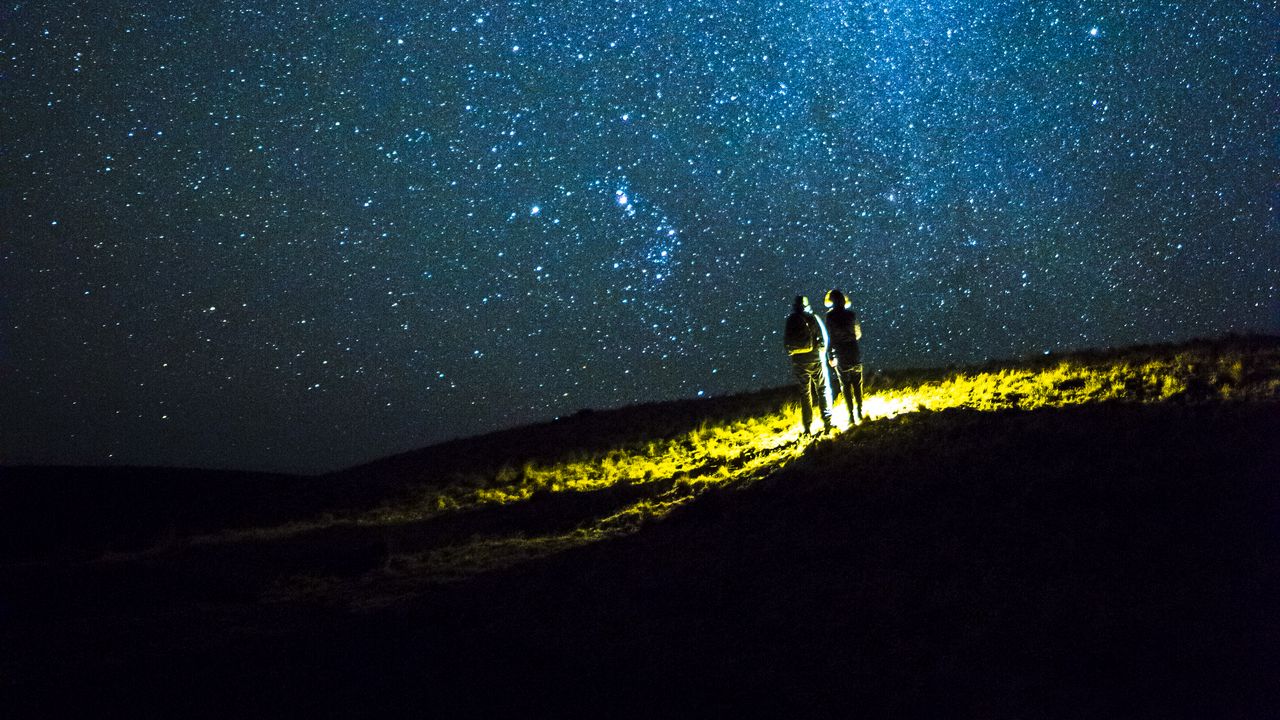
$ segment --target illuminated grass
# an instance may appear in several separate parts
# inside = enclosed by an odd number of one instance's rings
[[[426,584],[447,582],[632,532],[686,504],[710,489],[744,486],[768,476],[800,456],[811,441],[802,436],[798,407],[791,403],[774,412],[718,423],[705,422],[687,433],[547,462],[504,466],[491,474],[463,476],[445,487],[424,489],[411,503],[381,508],[345,521],[371,528],[430,522],[435,518],[487,508],[516,507],[536,499],[548,500],[578,493],[602,493],[628,488],[631,498],[612,511],[585,521],[566,531],[527,535],[519,532],[478,534],[463,542],[392,554],[385,568],[365,581],[381,588],[371,594],[367,585],[345,600],[354,605],[376,604]],[[883,376],[863,403],[872,424],[853,431],[852,442],[874,429],[874,421],[917,411],[1034,409],[1104,402],[1195,402],[1280,399],[1280,350],[1271,345],[1248,353],[1222,353],[1213,346],[1175,348],[1165,353],[1146,351],[1111,357],[1076,357],[1015,367],[959,371],[936,380],[911,382]],[[841,432],[850,429],[842,406],[837,406],[836,422]]]
[[[496,451],[478,454],[467,444],[445,472],[425,463],[421,479],[407,478],[410,489],[388,492],[380,507],[348,509],[285,523],[191,535],[175,534],[146,551],[105,555],[106,562],[167,562],[193,552],[197,557],[244,558],[271,573],[263,582],[269,597],[291,600],[310,598],[350,606],[376,605],[419,592],[425,588],[635,532],[712,491],[744,487],[768,477],[804,455],[812,443],[836,443],[830,449],[855,453],[895,444],[911,428],[880,420],[917,412],[1030,410],[1105,402],[1196,403],[1280,400],[1280,343],[1272,339],[1243,339],[1102,353],[1086,353],[978,368],[881,373],[868,378],[865,408],[871,420],[859,427],[849,427],[843,403],[836,403],[836,436],[817,440],[802,436],[799,408],[775,391],[731,399],[729,410],[714,416],[699,402],[603,412],[609,429],[596,433],[592,417],[568,426],[583,429],[582,434],[534,435],[523,446],[519,435],[504,436]],[[326,570],[331,558],[382,547],[339,577]]]
[[[1068,360],[1041,369],[1006,369],[984,372],[959,372],[948,379],[871,392],[863,403],[869,418],[878,419],[920,410],[937,411],[955,408],[982,410],[1032,409],[1111,401],[1159,402],[1246,399],[1272,399],[1280,397],[1280,354],[1275,351],[1249,358],[1206,352],[1185,351],[1168,357],[1086,363]],[[803,443],[798,408],[789,404],[781,412],[719,425],[702,424],[697,430],[665,441],[649,441],[641,447],[545,464],[524,463],[520,468],[504,467],[490,478],[470,478],[467,484],[425,491],[416,506],[382,509],[360,519],[364,522],[377,523],[421,520],[439,513],[486,505],[520,503],[540,494],[594,491],[622,485],[643,485],[673,479],[686,486],[721,485],[739,478],[743,465],[749,472],[761,464],[775,464],[789,454],[779,450]],[[843,407],[836,407],[837,428],[849,428]]]
[[[976,410],[1031,409],[1110,401],[1154,402],[1180,400],[1189,402],[1238,399],[1275,399],[1280,392],[1275,370],[1280,361],[1274,351],[1249,363],[1252,374],[1246,374],[1246,361],[1239,356],[1223,356],[1208,352],[1186,352],[1162,359],[1144,359],[1097,364],[1066,361],[1044,369],[1006,369],[992,372],[960,373],[947,380],[877,393],[868,401],[869,411],[875,416],[890,416],[916,410],[940,410],[963,407]]]

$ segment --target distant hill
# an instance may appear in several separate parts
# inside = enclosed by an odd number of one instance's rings
[[[555,421],[456,440],[323,475],[305,476],[174,468],[101,467],[0,467],[0,559],[33,558],[60,552],[138,551],[150,544],[235,529],[247,530],[295,523],[325,524],[373,513],[422,515],[428,505],[455,508],[494,503],[500,496],[581,490],[585,476],[593,488],[644,485],[638,480],[672,480],[722,467],[725,463],[795,439],[787,426],[798,417],[792,387],[780,387],[740,395],[638,405],[609,410],[585,410]],[[867,379],[868,409],[881,417],[921,408],[1026,408],[1110,401],[1194,402],[1280,398],[1280,337],[1231,336],[1221,339],[1042,355],[1020,360],[995,360],[978,366],[871,372]],[[601,467],[617,473],[639,473],[641,477],[601,477]]]
[[[324,476],[294,477],[179,470],[8,468],[0,485],[0,644],[0,711],[7,717],[48,715],[50,707],[176,714],[421,714],[494,716],[594,713],[849,715],[1017,717],[1263,717],[1279,708],[1280,629],[1272,610],[1280,600],[1280,442],[1280,338],[1234,337],[1211,341],[1055,355],[987,365],[878,374],[869,381],[871,420],[818,440],[803,438],[789,387],[732,397],[583,412],[549,423],[444,444]]]

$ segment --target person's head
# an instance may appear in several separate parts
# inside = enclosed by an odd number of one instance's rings
[[[825,305],[830,308],[844,308],[847,304],[845,295],[839,289],[832,289],[826,293],[825,300]]]
[[[794,300],[793,309],[794,312],[811,312],[811,309],[809,301],[807,297],[802,295],[797,295]]]

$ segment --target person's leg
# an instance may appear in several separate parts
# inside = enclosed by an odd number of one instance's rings
[[[811,408],[817,410],[825,425],[827,421],[827,411],[825,399],[826,393],[826,387],[824,381],[824,375],[820,363],[815,363],[809,368],[808,395]],[[808,427],[808,421],[805,426]]]
[[[838,363],[837,366],[831,370],[830,375],[832,382],[831,395],[833,403],[837,401],[838,396],[842,395],[846,391],[841,374]]]
[[[852,389],[857,408],[857,416],[860,421],[864,418],[863,411],[863,367],[861,363],[854,365],[849,384]]]
[[[819,362],[815,367],[814,379],[816,396],[824,427],[828,431],[832,429],[832,410],[828,392],[827,381],[828,374],[827,367],[823,362]]]
[[[812,385],[809,373],[807,373],[802,365],[793,363],[793,371],[799,390],[799,401],[802,417],[804,432],[808,433],[812,418],[812,408],[811,404],[812,392]]]
[[[838,370],[838,374],[842,388],[843,398],[848,409],[848,416],[851,423],[855,422],[860,415],[855,415],[855,392],[853,382],[853,375],[847,366],[840,364]],[[860,414],[860,395],[858,395],[858,406]]]
[[[827,371],[819,365],[818,372],[817,383],[818,401],[821,405],[822,409],[822,427],[832,430],[831,417],[831,407],[832,401],[827,392]]]

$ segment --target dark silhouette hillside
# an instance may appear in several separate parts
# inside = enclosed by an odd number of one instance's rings
[[[1280,565],[1280,340],[1233,338],[878,377],[868,388],[874,420],[815,443],[799,438],[795,409],[781,392],[586,413],[548,424],[452,443],[327,476],[307,478],[125,470],[92,479],[88,469],[7,471],[2,487],[6,548],[0,591],[0,705],[6,717],[49,716],[58,710],[179,715],[420,715],[500,717],[593,714],[665,716],[751,714],[804,717],[1267,717],[1278,711]]]

